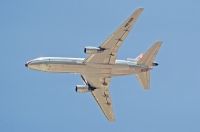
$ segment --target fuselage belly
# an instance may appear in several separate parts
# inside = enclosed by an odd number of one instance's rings
[[[130,74],[137,73],[141,68],[132,62],[124,60],[116,60],[116,63],[111,65],[112,64],[94,64],[96,63],[86,64],[84,62],[84,58],[67,58],[45,57],[41,57],[43,58],[38,58],[33,60],[29,62],[29,68],[41,71],[49,72],[68,73],[89,73],[91,72],[93,74],[109,74],[112,76],[117,76],[126,75]]]

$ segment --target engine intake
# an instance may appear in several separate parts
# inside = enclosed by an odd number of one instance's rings
[[[89,54],[94,54],[103,52],[105,49],[97,47],[94,47],[88,46],[84,48],[84,53]]]
[[[76,87],[75,91],[79,93],[85,93],[90,92],[90,90],[88,86],[86,85],[76,85]]]

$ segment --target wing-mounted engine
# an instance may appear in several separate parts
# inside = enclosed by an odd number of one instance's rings
[[[95,47],[88,46],[84,48],[84,53],[89,54],[94,54],[103,52],[105,49],[104,48],[96,47]]]
[[[152,65],[153,66],[158,66],[159,64],[157,62],[153,62]]]
[[[91,90],[88,85],[76,85],[76,87],[75,91],[79,93],[86,93],[91,91]]]

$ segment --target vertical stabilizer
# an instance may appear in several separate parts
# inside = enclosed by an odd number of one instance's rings
[[[141,55],[138,59],[137,63],[142,65],[147,66],[147,68],[151,69],[153,65],[155,58],[160,48],[162,43],[161,41],[157,41],[151,48],[147,50],[147,52]],[[143,70],[145,71],[137,74],[136,73],[137,78],[142,86],[143,86],[144,89],[149,89],[150,85],[150,70]]]

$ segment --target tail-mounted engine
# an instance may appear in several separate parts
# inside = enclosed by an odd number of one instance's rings
[[[105,49],[104,48],[96,47],[95,47],[88,46],[84,48],[84,53],[89,54],[94,54],[103,52]]]

